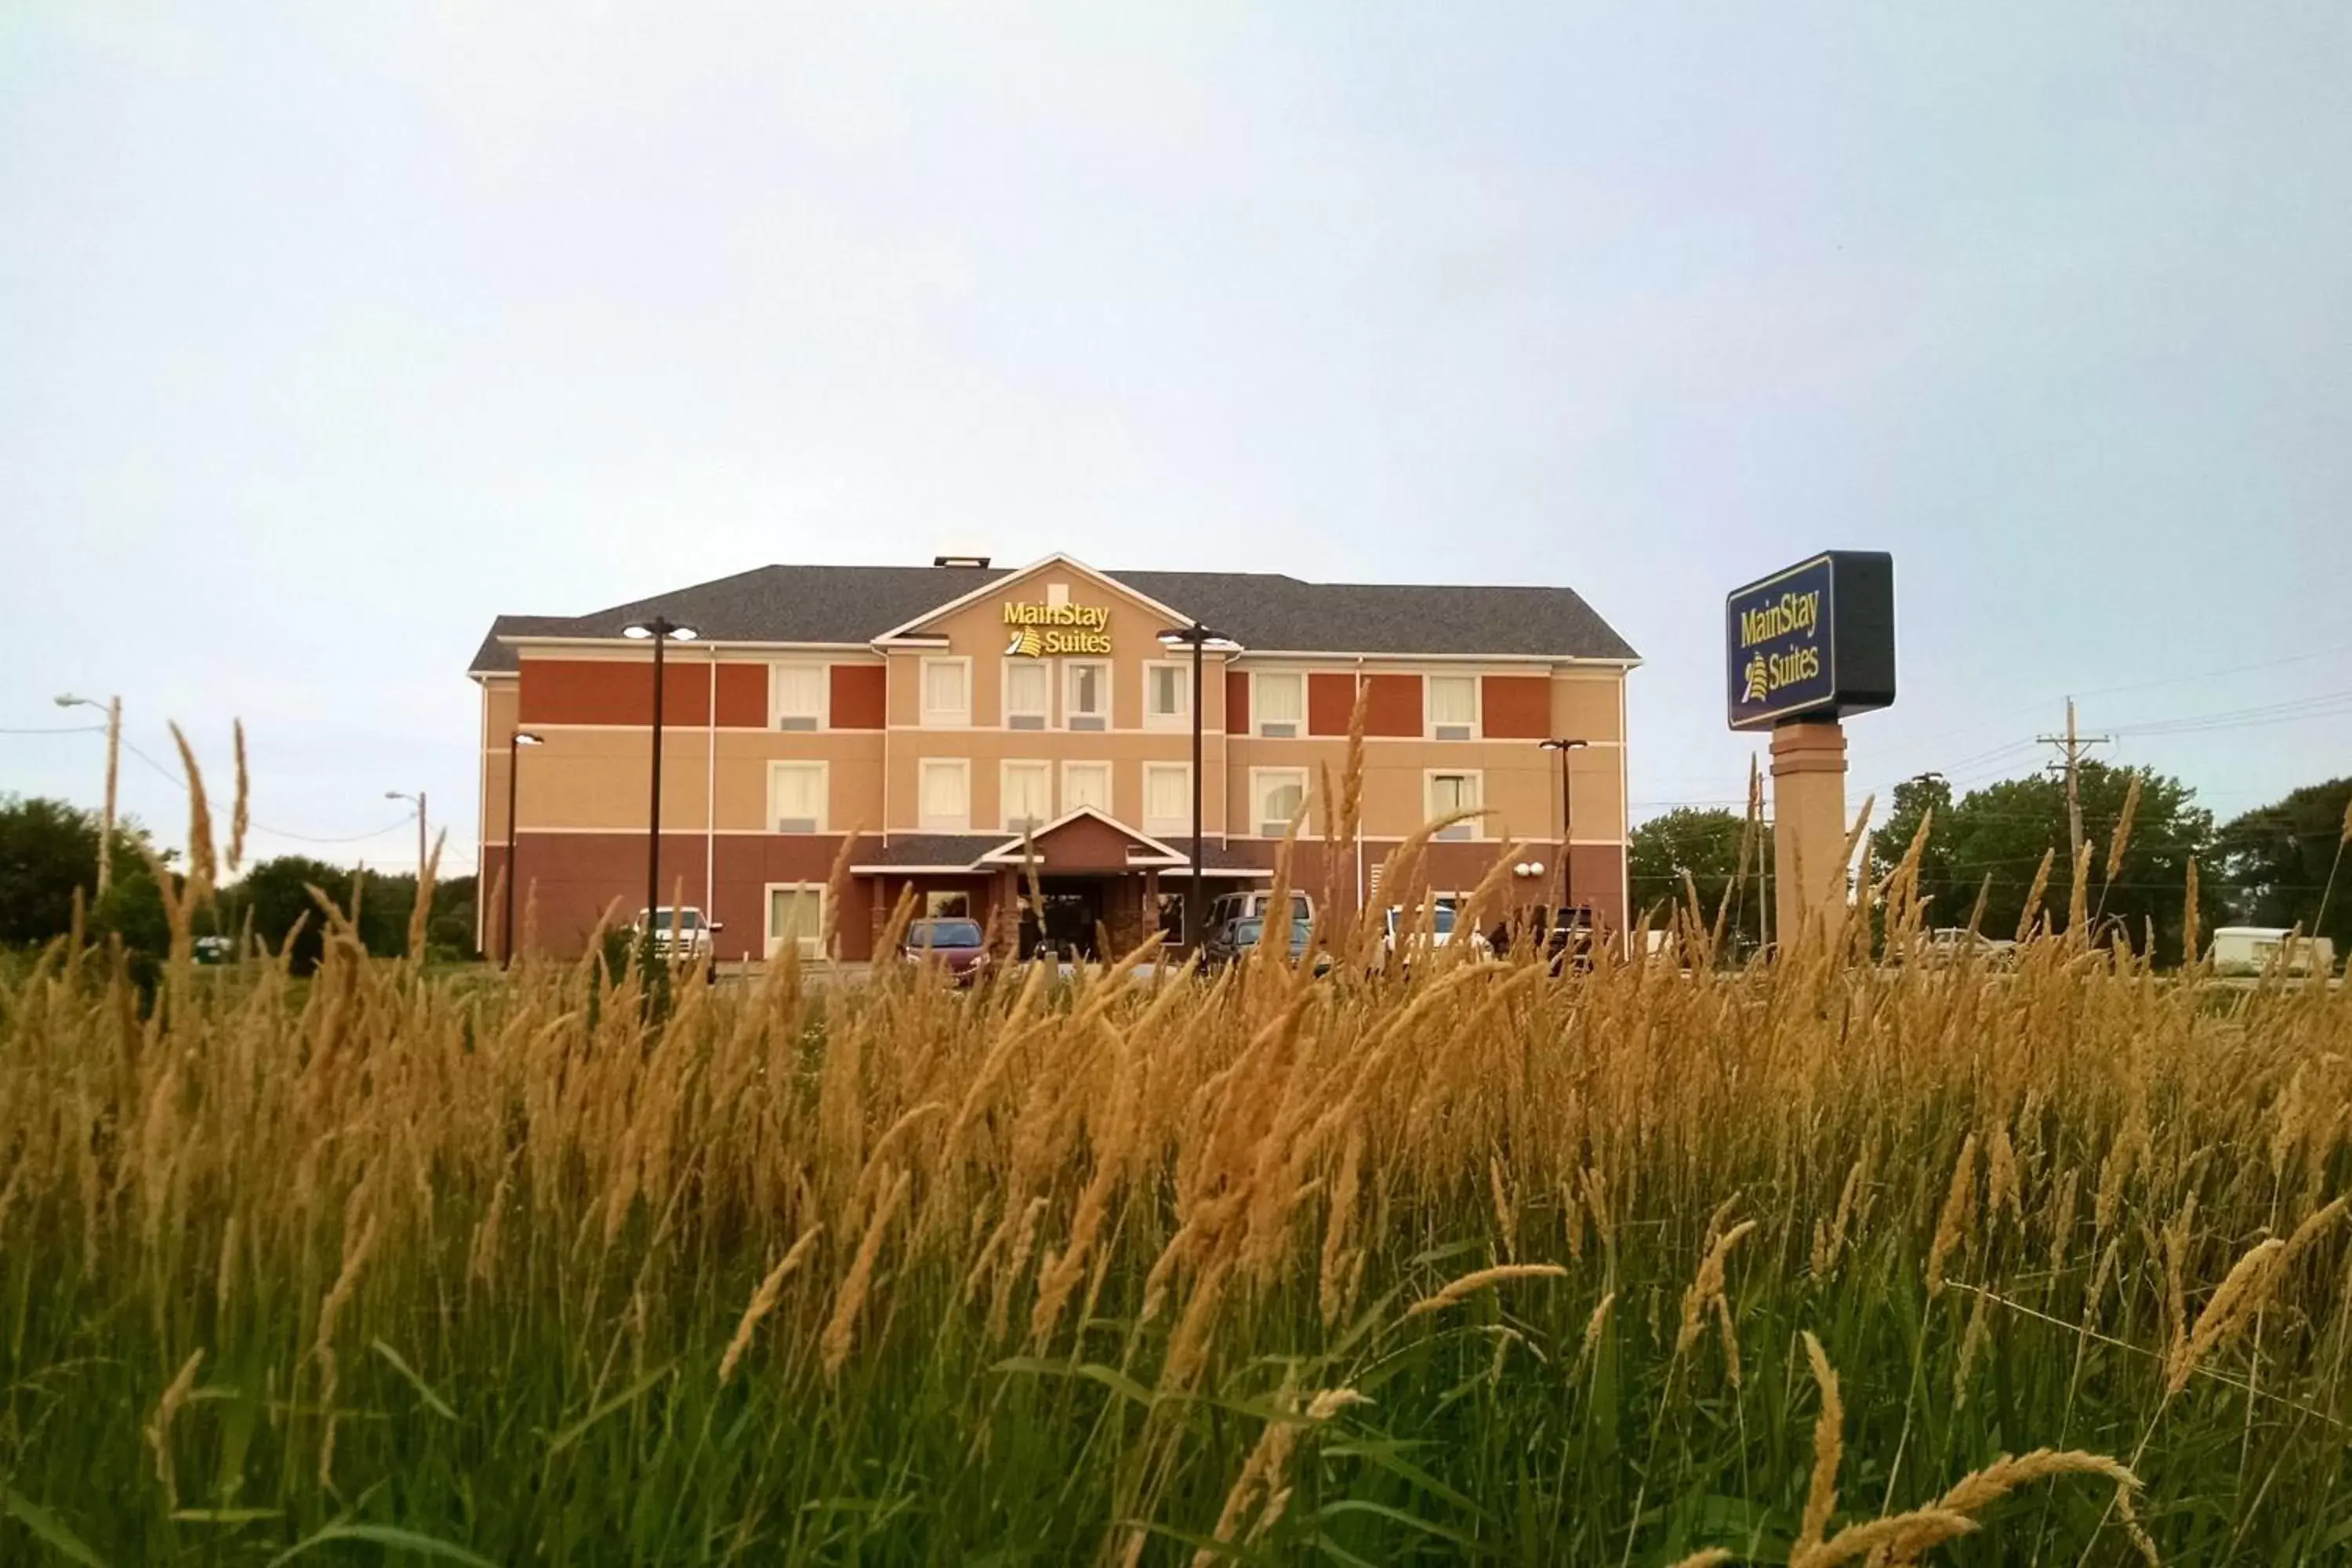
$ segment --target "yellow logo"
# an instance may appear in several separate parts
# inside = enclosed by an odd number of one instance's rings
[[[1006,649],[1007,655],[1033,658],[1072,655],[1102,656],[1112,652],[1108,606],[1008,603],[1003,608],[1003,625],[1017,628]]]
[[[1742,703],[1762,701],[1768,698],[1768,668],[1764,657],[1759,654],[1751,658],[1744,670],[1745,689],[1741,700]]]

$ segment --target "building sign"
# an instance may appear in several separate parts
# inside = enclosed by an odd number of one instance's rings
[[[1735,591],[1727,596],[1727,717],[1732,730],[1748,730],[1801,721],[1827,721],[1890,705],[1895,695],[1892,557],[1878,552],[1828,552]]]
[[[1108,655],[1112,651],[1108,606],[1010,603],[1003,605],[1003,625],[1013,629],[1006,655],[1034,658],[1073,655]]]

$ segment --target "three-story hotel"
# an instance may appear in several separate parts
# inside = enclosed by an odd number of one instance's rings
[[[691,642],[665,642],[659,889],[719,923],[719,957],[763,959],[790,942],[814,952],[831,871],[847,838],[852,873],[835,921],[843,958],[865,959],[895,901],[910,891],[922,912],[994,921],[1024,902],[1021,879],[1035,874],[1051,940],[1089,947],[1098,928],[1123,950],[1154,928],[1179,932],[1191,871],[1195,703],[1202,761],[1201,867],[1206,897],[1266,885],[1291,819],[1307,806],[1292,868],[1296,886],[1359,909],[1406,904],[1471,889],[1513,844],[1518,903],[1589,905],[1602,927],[1623,929],[1626,901],[1625,681],[1636,654],[1577,594],[1565,588],[1326,584],[1261,574],[1099,571],[1058,554],[1016,571],[950,556],[929,567],[770,566],[581,616],[500,616],[472,663],[480,691],[481,938],[493,953],[508,942],[491,889],[515,878],[518,940],[554,953],[579,952],[601,918],[627,922],[645,903],[654,691],[651,647],[624,634],[659,616],[694,629]],[[1326,774],[1339,790],[1360,690],[1367,711],[1359,836],[1327,844]],[[1472,808],[1483,815],[1443,830],[1412,888],[1378,886],[1383,861],[1423,824]],[[1162,638],[1196,626],[1212,631],[1195,692],[1192,651]]]

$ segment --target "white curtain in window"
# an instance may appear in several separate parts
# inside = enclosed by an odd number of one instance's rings
[[[1475,809],[1479,805],[1477,782],[1475,774],[1437,774],[1432,776],[1429,788],[1429,810],[1433,821],[1461,811]],[[1475,821],[1457,822],[1441,830],[1436,837],[1445,839],[1467,839],[1475,837],[1477,830]]]
[[[925,823],[951,825],[966,818],[969,809],[967,777],[964,767],[958,763],[928,763],[922,767],[920,784],[920,813]]]
[[[1032,661],[1008,662],[1006,683],[1007,714],[1045,716],[1048,709],[1050,690],[1049,667],[1042,663]]]
[[[1442,816],[1464,810],[1475,809],[1478,805],[1476,777],[1469,774],[1436,774],[1431,780],[1431,809],[1433,816]]]
[[[782,765],[773,770],[774,814],[778,832],[814,832],[822,830],[825,815],[825,772],[821,764]]]
[[[773,669],[776,716],[779,721],[793,720],[821,721],[826,708],[827,668],[820,665],[777,665]]]
[[[1066,813],[1087,806],[1108,814],[1111,811],[1109,769],[1108,763],[1073,764],[1065,773],[1063,810]]]
[[[1257,678],[1255,693],[1258,710],[1256,716],[1261,724],[1301,722],[1304,716],[1304,677],[1296,673],[1283,674],[1262,674]]]
[[[967,667],[961,663],[942,660],[927,663],[924,667],[924,709],[926,712],[941,715],[961,714],[968,711]]]
[[[1299,808],[1304,796],[1304,784],[1294,778],[1271,777],[1261,779],[1258,818],[1261,833],[1269,837],[1286,833],[1290,820]]]
[[[1475,678],[1455,676],[1432,676],[1427,683],[1431,724],[1473,726],[1476,719]]]
[[[780,951],[786,942],[798,942],[804,950],[812,949],[822,934],[823,888],[814,886],[775,888],[770,892],[769,931],[771,953]]]
[[[1050,767],[1043,763],[1006,764],[1003,775],[1003,811],[1004,825],[1011,829],[1025,823],[1039,824],[1049,819]]]
[[[1191,811],[1189,778],[1185,771],[1176,768],[1153,768],[1146,772],[1146,814],[1147,822],[1161,824],[1189,823]]]

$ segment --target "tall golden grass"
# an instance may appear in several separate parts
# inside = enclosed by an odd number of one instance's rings
[[[2220,990],[2075,934],[2033,940],[2012,972],[1924,964],[1896,868],[1885,942],[1915,963],[1862,962],[1868,932],[1820,931],[1776,967],[1714,971],[1703,911],[1658,963],[1604,954],[1585,976],[1438,950],[1409,977],[1314,974],[1273,952],[1206,981],[1118,963],[1065,983],[1039,968],[967,997],[897,971],[849,987],[789,958],[748,987],[685,985],[653,1024],[635,977],[538,960],[497,983],[369,961],[332,907],[326,963],[307,983],[265,956],[212,973],[175,957],[152,999],[104,952],[65,942],[0,995],[0,1558],[138,1562],[361,1544],[476,1561],[1388,1561],[1412,1556],[1625,1563],[1689,1561],[2329,1561],[2352,1537],[2352,1311],[2344,1193],[2352,1185],[2352,1001],[2315,982]]]

